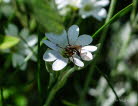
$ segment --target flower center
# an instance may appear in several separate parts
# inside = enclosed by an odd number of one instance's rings
[[[69,57],[71,57],[75,54],[80,55],[80,51],[81,47],[80,45],[67,45],[65,49],[64,56]]]
[[[84,7],[84,11],[91,11],[93,8],[94,7],[90,4],[86,4]]]

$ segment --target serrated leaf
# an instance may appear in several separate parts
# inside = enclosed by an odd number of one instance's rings
[[[16,45],[19,41],[20,40],[16,37],[10,36],[0,36],[0,50],[5,49],[11,48],[12,47]]]

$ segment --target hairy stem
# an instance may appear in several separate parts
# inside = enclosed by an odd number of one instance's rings
[[[59,81],[58,79],[58,81],[55,85],[51,90],[49,93],[49,94],[45,103],[44,106],[50,106],[50,104],[54,97],[56,93],[59,89],[63,87],[66,82],[68,78],[76,69],[75,66],[73,69],[72,67],[69,71],[68,69],[63,76],[62,75]]]

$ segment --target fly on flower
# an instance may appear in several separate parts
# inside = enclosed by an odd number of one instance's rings
[[[58,71],[63,69],[69,62],[70,61],[74,63],[76,65],[80,67],[83,67],[84,65],[83,60],[88,61],[92,60],[93,58],[91,51],[92,52],[96,51],[97,48],[98,47],[89,45],[92,41],[92,37],[88,35],[84,34],[84,35],[79,36],[79,27],[77,25],[73,25],[69,28],[68,33],[66,33],[65,29],[61,35],[56,35],[52,33],[46,33],[46,37],[50,40],[45,40],[44,42],[50,49],[48,49],[45,53],[43,57],[44,61],[51,62],[53,62],[52,67],[53,70]]]
[[[74,55],[75,54],[77,54],[79,57],[80,55],[81,46],[79,45],[69,45],[65,48],[66,54],[66,55],[70,57]]]

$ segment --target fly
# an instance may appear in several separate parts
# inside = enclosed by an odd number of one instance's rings
[[[55,45],[57,46],[66,51],[64,52],[66,53],[64,53],[66,57],[69,57],[67,58],[71,57],[73,61],[74,64],[75,62],[75,61],[73,57],[74,54],[78,55],[81,59],[81,50],[82,46],[80,45],[71,45],[69,42],[68,34],[67,37],[68,45],[64,48],[60,46],[57,44]]]
[[[80,56],[81,48],[83,46],[77,45],[67,45],[65,49],[66,53],[67,56],[70,57],[74,55],[74,54],[78,54],[76,55]]]

